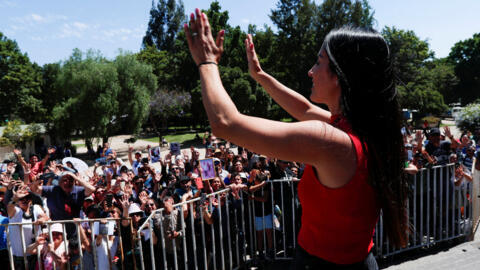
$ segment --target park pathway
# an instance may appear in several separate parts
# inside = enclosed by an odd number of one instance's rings
[[[391,265],[381,269],[392,270],[475,270],[480,269],[480,230],[476,231],[473,241],[462,243],[447,250],[441,251],[435,254],[427,255],[413,260],[405,261],[395,265]]]

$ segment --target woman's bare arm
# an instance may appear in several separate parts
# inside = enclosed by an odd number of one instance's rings
[[[221,81],[218,66],[211,64],[203,64],[199,66],[202,89],[202,96],[205,109],[213,132],[218,136],[243,146],[255,152],[287,160],[293,160],[310,164],[316,168],[320,182],[329,187],[334,188],[342,186],[350,180],[356,170],[356,158],[354,146],[349,137],[346,133],[322,121],[305,121],[294,123],[286,123],[248,116],[240,113],[225,90]],[[189,47],[196,64],[208,62],[218,62],[223,49],[223,38],[221,32],[215,42],[211,36],[209,24],[205,14],[196,9],[197,19],[190,22],[192,30],[199,34],[194,36],[186,29]]]
[[[319,120],[327,122],[331,116],[330,112],[315,105],[302,95],[284,85],[273,77],[262,70],[257,56],[255,50],[251,34],[250,33],[245,41],[245,45],[250,75],[258,82],[277,103],[296,119],[300,121],[311,120]]]

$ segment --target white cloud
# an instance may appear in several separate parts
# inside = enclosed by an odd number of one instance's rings
[[[0,7],[18,7],[18,4],[16,2],[10,1],[0,1]]]
[[[73,28],[74,27],[80,31],[83,31],[87,29],[88,27],[88,25],[84,23],[78,22],[74,22],[73,24]]]
[[[14,17],[10,19],[17,24],[20,24],[28,26],[35,26],[39,24],[45,24],[54,23],[59,21],[63,21],[67,20],[67,16],[61,15],[55,15],[51,14],[43,15],[44,16],[37,14],[33,13],[28,15],[20,17]]]
[[[121,41],[126,41],[130,39],[137,39],[142,38],[145,31],[143,27],[129,28],[123,28],[103,29],[99,29],[99,27],[96,27],[96,33],[91,37],[94,39],[114,43]]]
[[[250,20],[246,18],[242,18],[241,21],[241,23],[245,24],[249,24],[250,22]]]
[[[47,38],[44,37],[38,36],[33,36],[32,35],[31,40],[36,41],[43,41]]]
[[[40,23],[45,21],[45,18],[40,15],[36,14],[32,14],[30,15],[33,21]]]
[[[80,22],[75,22],[73,23],[65,23],[61,28],[60,33],[58,37],[61,38],[75,37],[79,38],[83,37],[84,32],[88,29],[88,25]]]

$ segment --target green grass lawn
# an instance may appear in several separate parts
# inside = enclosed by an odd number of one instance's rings
[[[163,137],[169,142],[178,142],[182,144],[189,141],[193,141],[196,133],[188,133],[184,134],[177,134],[167,135]],[[151,142],[157,143],[159,142],[159,138],[157,137],[152,137],[150,138],[143,138],[142,140],[150,141]],[[199,134],[199,136],[202,136],[202,134]]]
[[[82,143],[78,144],[74,144],[75,147],[78,148],[85,147],[85,144],[80,144]]]

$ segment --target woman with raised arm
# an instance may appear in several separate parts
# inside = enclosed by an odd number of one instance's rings
[[[203,101],[213,132],[220,137],[259,153],[285,160],[292,160],[308,164],[298,187],[302,207],[301,228],[298,238],[298,248],[294,268],[299,269],[309,268],[378,269],[371,251],[374,230],[381,208],[385,226],[391,241],[398,246],[404,246],[407,240],[408,222],[406,211],[407,185],[403,171],[404,161],[399,109],[393,77],[389,48],[381,35],[372,31],[344,28],[330,32],[325,39],[314,65],[308,73],[313,83],[310,99],[317,103],[326,103],[330,112],[318,108],[300,95],[284,86],[262,71],[256,56],[251,36],[245,41],[251,75],[269,92],[273,98],[300,122],[285,123],[245,115],[239,112],[222,85],[217,65],[223,51],[224,30],[220,31],[214,41],[206,14],[196,8],[195,14],[191,14],[190,23],[184,26],[190,51],[200,73]]]

